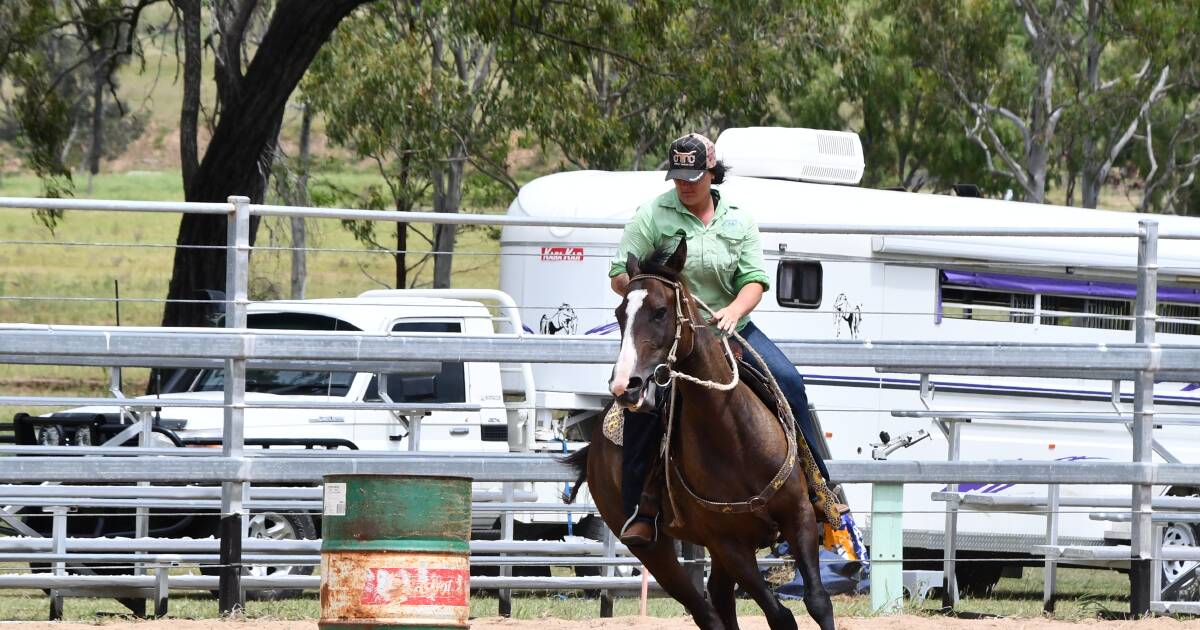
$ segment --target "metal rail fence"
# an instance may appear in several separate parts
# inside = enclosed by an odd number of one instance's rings
[[[256,361],[390,365],[414,361],[550,361],[568,363],[607,363],[616,358],[616,340],[549,339],[515,334],[479,338],[353,334],[280,334],[246,329],[250,216],[257,215],[465,224],[540,225],[620,229],[620,220],[584,220],[298,208],[250,204],[245,197],[231,197],[228,203],[201,204],[72,200],[0,199],[0,207],[155,212],[197,212],[228,217],[226,330],[0,325],[0,361],[72,365],[176,365],[172,361],[221,362],[225,368],[224,433],[219,455],[200,457],[145,450],[146,458],[97,449],[84,458],[61,455],[52,447],[0,462],[6,478],[16,482],[82,482],[101,477],[114,482],[220,482],[221,539],[219,550],[221,609],[226,612],[242,605],[243,586],[269,583],[242,575],[247,483],[316,483],[324,473],[447,472],[508,481],[564,481],[566,473],[547,457],[524,454],[474,456],[417,454],[372,456],[362,453],[336,458],[248,451],[243,438],[244,411],[257,405],[245,401],[245,370]],[[872,599],[878,609],[894,609],[900,588],[900,501],[905,483],[972,483],[1131,484],[1131,612],[1149,612],[1154,594],[1153,486],[1163,484],[1200,485],[1200,472],[1191,465],[1153,462],[1154,378],[1200,379],[1200,346],[1165,346],[1155,343],[1159,239],[1200,239],[1200,232],[1159,232],[1157,222],[1145,220],[1136,228],[979,228],[764,224],[761,231],[791,233],[1136,238],[1138,242],[1137,300],[1134,311],[1136,341],[1132,344],[1068,344],[790,341],[779,344],[794,364],[869,367],[890,371],[1051,376],[1074,374],[1133,380],[1136,388],[1131,423],[1133,462],[830,462],[831,473],[844,483],[874,483],[872,519],[873,578]],[[77,576],[69,584],[122,583],[117,577]],[[97,401],[57,396],[37,399],[38,404],[77,404]],[[955,593],[952,555],[947,557],[948,593]],[[501,590],[518,586],[515,581],[495,583]],[[511,535],[511,512],[504,519]]]

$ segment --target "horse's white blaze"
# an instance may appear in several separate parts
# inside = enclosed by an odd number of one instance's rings
[[[643,302],[647,294],[647,289],[638,289],[627,294],[626,317],[626,325],[618,358],[615,367],[610,389],[614,396],[621,396],[628,387],[628,383],[637,362],[637,354],[634,344],[633,326],[636,314]]]

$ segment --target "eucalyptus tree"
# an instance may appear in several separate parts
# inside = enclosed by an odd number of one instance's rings
[[[897,34],[913,52],[917,65],[960,102],[959,117],[967,137],[977,144],[985,158],[988,172],[1011,180],[1026,201],[1044,202],[1048,185],[1057,178],[1065,184],[1071,202],[1077,181],[1082,205],[1094,208],[1115,164],[1129,154],[1134,142],[1147,143],[1146,125],[1165,113],[1168,104],[1195,92],[1184,78],[1193,64],[1183,55],[1161,53],[1163,39],[1188,40],[1187,27],[1179,28],[1180,18],[1197,10],[1188,3],[1112,2],[1105,0],[1013,0],[1007,3],[983,2],[945,3],[928,0],[900,0],[891,8],[899,26]],[[1178,48],[1195,55],[1195,46],[1189,41]],[[1160,170],[1153,177],[1167,176]],[[1151,146],[1150,155],[1160,155]]]
[[[771,124],[780,118],[780,94],[805,90],[835,34],[840,4],[825,0],[780,0],[683,4],[666,0],[631,2],[623,0],[589,0],[571,3],[549,3],[532,0],[505,3],[474,2],[473,18],[479,31],[500,41],[499,60],[508,71],[512,88],[520,97],[526,132],[575,167],[607,169],[656,167],[665,143],[689,129],[715,133],[724,127]]]
[[[985,160],[975,144],[963,134],[958,117],[959,103],[954,95],[941,88],[936,77],[922,69],[918,61],[920,52],[904,34],[902,20],[892,12],[890,0],[870,0],[859,5],[846,23],[848,31],[837,51],[837,68],[828,68],[823,105],[835,109],[835,122],[826,124],[841,125],[856,131],[862,141],[866,166],[862,184],[873,187],[898,186],[910,191],[927,189],[946,190],[954,183],[969,182],[991,192],[1002,190],[1005,182],[987,173]]]
[[[515,96],[506,85],[507,70],[496,62],[497,43],[481,36],[469,25],[469,7],[463,3],[446,1],[411,2],[394,0],[379,3],[346,22],[315,62],[304,88],[309,99],[323,114],[329,139],[374,163],[385,184],[386,195],[371,190],[359,203],[406,212],[427,201],[436,212],[457,213],[462,207],[467,176],[472,170],[500,182],[514,195],[518,187],[508,173],[507,156],[512,125],[511,105]],[[449,287],[456,232],[454,225],[437,225],[429,244],[434,251],[434,287]],[[418,264],[407,259],[409,229],[405,221],[395,224],[395,287],[404,288],[414,279],[409,274]],[[345,222],[359,240],[385,250],[371,222]]]
[[[91,176],[99,171],[101,157],[113,155],[140,132],[140,119],[128,115],[124,102],[117,98],[116,69],[142,54],[138,34],[145,8],[157,0],[133,2],[118,0],[12,0],[0,4],[0,79],[6,79],[12,89],[0,91],[3,136],[17,147],[24,164],[42,180],[44,193],[49,196],[69,194],[73,187],[71,168],[82,161]],[[38,216],[51,228],[61,216],[61,212],[43,212]]]

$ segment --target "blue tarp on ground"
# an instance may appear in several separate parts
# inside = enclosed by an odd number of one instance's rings
[[[820,552],[821,572],[821,580],[830,595],[849,593],[863,593],[869,591],[869,578],[863,573],[863,562],[848,560],[829,550],[822,548]],[[804,594],[804,581],[799,571],[795,571],[793,580],[776,588],[775,592],[782,599],[801,599]],[[786,544],[784,544],[779,553],[786,553]]]
[[[844,531],[849,534],[849,545],[853,547],[852,552],[863,560],[849,560],[830,550],[822,547],[819,554],[821,581],[830,595],[849,593],[863,593],[869,590],[869,576],[870,568],[868,552],[862,543],[861,534],[852,516],[848,513],[842,515]],[[804,581],[799,571],[795,571],[791,581],[774,589],[778,596],[784,599],[801,599],[804,594]],[[770,556],[777,557],[789,554],[787,542],[782,542]]]

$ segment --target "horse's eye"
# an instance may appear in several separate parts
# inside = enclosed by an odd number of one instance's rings
[[[666,316],[667,310],[665,307],[659,307],[655,312],[651,318],[655,321],[660,321]]]

